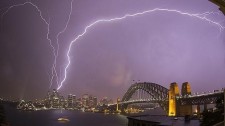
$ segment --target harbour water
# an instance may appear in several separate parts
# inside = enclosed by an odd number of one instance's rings
[[[9,122],[10,126],[126,126],[128,125],[128,121],[126,117],[126,116],[118,114],[110,114],[98,113],[84,112],[78,111],[60,110],[56,110],[36,111],[22,111],[16,110],[15,106],[4,105],[7,121]],[[199,126],[199,121],[195,120],[190,121],[192,122],[186,123],[182,120],[178,120],[174,122],[172,119],[174,126],[183,126],[181,125],[190,126]],[[68,121],[58,121],[58,118],[66,118],[70,120]],[[156,114],[155,110],[154,110],[149,113],[151,114]],[[158,115],[161,112],[157,112]]]
[[[12,106],[4,105],[7,121],[9,122],[10,126],[127,126],[127,120],[126,116],[121,115],[117,114],[110,114],[98,113],[84,112],[78,111],[60,110],[56,110],[36,111],[21,111],[17,110],[13,107]],[[66,118],[70,120],[65,122],[61,121],[58,121],[58,118]]]

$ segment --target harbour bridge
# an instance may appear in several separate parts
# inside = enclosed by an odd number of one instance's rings
[[[128,106],[128,105],[136,103],[157,103],[163,110],[167,112],[168,116],[179,116],[192,115],[192,107],[193,105],[197,105],[197,111],[199,114],[200,110],[200,105],[204,105],[204,109],[207,109],[207,104],[215,104],[217,100],[222,98],[225,94],[225,89],[219,90],[215,90],[211,92],[204,92],[200,94],[196,93],[195,94],[191,94],[191,88],[189,83],[187,82],[183,83],[182,86],[181,91],[181,95],[178,86],[179,85],[175,82],[170,84],[170,88],[168,89],[158,84],[147,82],[140,82],[138,83],[132,84],[128,90],[126,92],[121,100],[117,99],[117,103],[113,104],[109,104],[108,106],[116,106],[116,109],[125,110]]]

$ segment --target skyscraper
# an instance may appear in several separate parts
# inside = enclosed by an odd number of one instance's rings
[[[73,98],[72,94],[70,94],[68,95],[67,104],[67,108],[73,108]]]
[[[89,103],[89,95],[88,94],[84,94],[82,97],[82,103],[83,107],[88,107]]]
[[[72,99],[73,105],[73,107],[76,107],[76,95],[73,95],[72,97],[73,101]]]
[[[96,107],[97,105],[97,97],[93,97],[93,107]]]

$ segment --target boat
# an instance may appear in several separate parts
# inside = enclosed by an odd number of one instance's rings
[[[65,118],[58,118],[58,121],[62,122],[66,122],[71,121],[69,119]]]

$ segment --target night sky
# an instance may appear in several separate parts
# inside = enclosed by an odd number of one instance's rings
[[[142,82],[153,82],[168,88],[170,83],[177,82],[180,88],[182,83],[187,81],[191,83],[192,92],[212,91],[214,89],[220,89],[225,86],[225,29],[221,31],[218,26],[200,19],[171,12],[157,11],[154,12],[114,22],[100,23],[90,28],[86,34],[73,44],[70,55],[71,57],[71,63],[69,67],[66,81],[59,92],[64,95],[70,93],[75,94],[79,97],[85,93],[91,94],[100,98],[104,96],[114,99],[118,97],[122,97],[131,84],[139,80]],[[27,5],[11,8],[4,16],[1,16],[0,39],[0,96],[7,97],[31,99],[39,98],[44,98],[50,87],[51,69],[54,58],[50,44],[46,38],[47,32],[47,26],[41,19],[37,10],[29,4],[25,4]],[[59,36],[59,54],[57,60],[57,72],[61,82],[64,75],[63,71],[67,63],[66,55],[70,42],[83,32],[86,26],[99,19],[107,19],[124,16],[126,13],[132,14],[156,8],[176,9],[184,12],[195,13],[203,13],[209,11],[219,12],[215,14],[211,14],[206,17],[212,20],[216,21],[225,26],[225,16],[220,13],[217,6],[210,2],[205,0],[190,0],[186,1],[174,0],[167,1],[162,0],[74,0],[71,18],[66,31]],[[49,37],[52,41],[53,46],[57,48],[56,39],[57,34],[65,27],[70,11],[70,0],[31,0],[42,12],[43,17],[50,22],[50,30]],[[24,0],[0,0],[0,14],[3,15],[9,6],[24,3]],[[51,89],[57,88],[56,79],[55,77]]]

